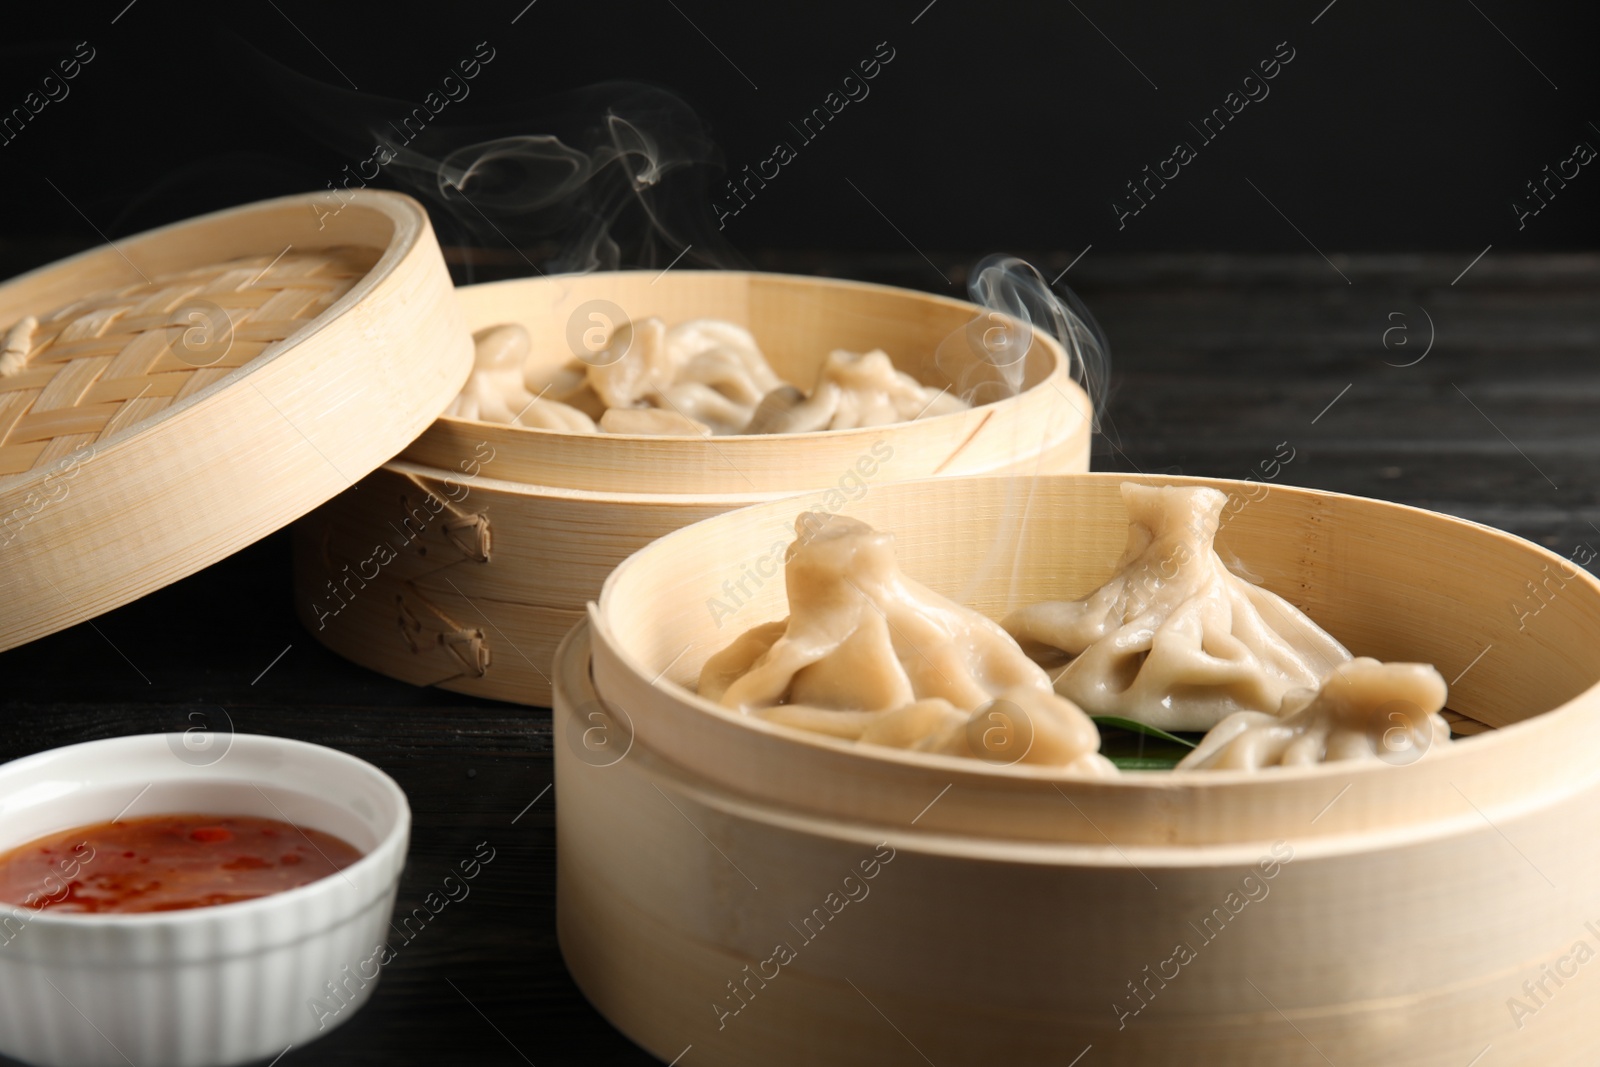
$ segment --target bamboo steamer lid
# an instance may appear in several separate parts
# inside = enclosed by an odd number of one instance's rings
[[[399,194],[360,190],[335,213],[318,196],[300,195],[233,208],[116,241],[0,284],[0,330],[6,331],[0,383],[0,649],[10,648],[99,615],[201,569],[294,520],[352,484],[410,443],[456,395],[471,368],[471,340],[428,218],[419,203]]]

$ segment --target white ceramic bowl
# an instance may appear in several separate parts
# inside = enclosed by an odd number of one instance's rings
[[[0,1053],[37,1065],[211,1067],[270,1059],[347,1021],[372,993],[378,973],[374,950],[385,941],[409,838],[410,812],[404,794],[390,777],[369,763],[327,748],[279,737],[192,732],[121,737],[55,749],[0,766],[0,853],[47,834],[120,818],[196,811],[273,818],[340,836],[364,854],[342,872],[295,889],[240,903],[151,914],[67,914],[0,904]]]

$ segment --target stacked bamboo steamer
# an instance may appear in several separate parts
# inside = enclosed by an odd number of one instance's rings
[[[927,384],[946,385],[951,362],[977,359],[985,329],[1009,329],[1025,340],[1014,348],[1020,391],[991,400],[982,387],[972,410],[894,425],[823,433],[703,438],[575,434],[441,416],[397,458],[295,526],[296,605],[302,621],[320,641],[349,659],[400,680],[539,706],[550,704],[553,652],[616,565],[641,546],[677,528],[739,506],[798,492],[830,511],[882,483],[936,476],[1083,471],[1088,467],[1092,407],[1055,339],[962,301],[876,285],[758,273],[669,271],[608,273],[516,280],[461,288],[459,302],[473,331],[509,322],[528,329],[535,358],[556,366],[590,354],[593,341],[624,322],[657,315],[670,324],[705,317],[749,327],[781,379],[809,384],[831,349],[885,350],[899,367]]]
[[[1208,484],[1246,499],[1217,542],[1359,655],[1433,663],[1452,684],[1450,708],[1492,728],[1398,766],[1380,761],[1251,772],[1125,772],[1116,779],[1073,779],[1052,771],[857,746],[730,713],[692,693],[702,662],[746,628],[787,615],[782,580],[764,582],[731,620],[713,609],[725,581],[793,523],[799,502],[783,500],[711,519],[657,541],[615,571],[588,625],[571,636],[557,658],[558,927],[565,959],[581,988],[614,1025],[664,1060],[692,1045],[695,1063],[984,1064],[1273,1065],[1530,1063],[1588,1065],[1600,1035],[1600,985],[1582,971],[1600,947],[1600,864],[1582,843],[1600,831],[1600,581],[1540,547],[1486,527],[1412,508],[1302,489],[1160,477],[1157,484]],[[843,511],[893,533],[909,576],[994,618],[1038,598],[1080,598],[1111,576],[1127,533],[1118,474],[969,479],[878,486]],[[1536,578],[1560,583],[1532,621],[1508,609]]]

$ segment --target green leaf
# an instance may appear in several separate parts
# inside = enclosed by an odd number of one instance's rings
[[[1142,757],[1138,756],[1124,756],[1108,757],[1115,766],[1121,770],[1171,771],[1175,768],[1181,757],[1161,758],[1147,755]]]
[[[1121,770],[1169,771],[1194,749],[1203,734],[1195,733],[1185,735],[1172,733],[1128,719],[1114,716],[1097,716],[1092,718],[1101,732],[1101,753]]]
[[[1118,716],[1093,716],[1092,721],[1098,726],[1103,728],[1108,727],[1128,732],[1156,738],[1192,749],[1196,747],[1198,742],[1189,740],[1183,737],[1140,722]]]

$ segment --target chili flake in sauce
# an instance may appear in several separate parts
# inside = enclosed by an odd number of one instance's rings
[[[332,875],[362,857],[358,849],[330,834],[263,817],[180,814],[131,819],[82,827],[41,838],[0,855],[0,902],[73,913],[137,913],[179,910],[244,901],[292,889]]]

